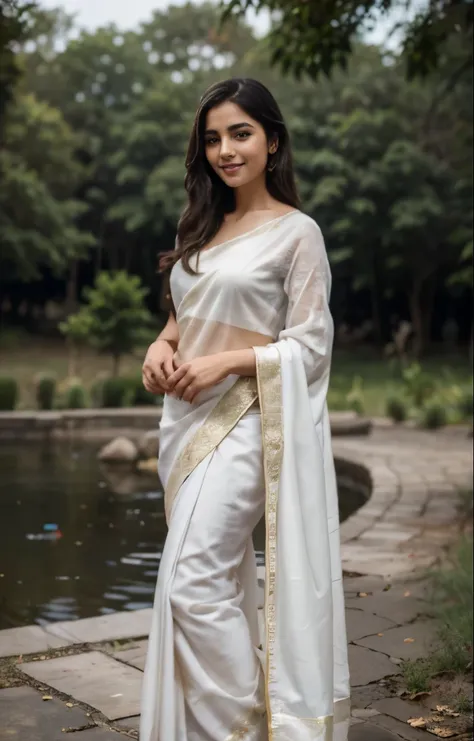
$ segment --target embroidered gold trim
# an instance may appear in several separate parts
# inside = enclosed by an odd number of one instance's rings
[[[257,362],[257,381],[261,412],[264,470],[266,494],[265,514],[266,522],[266,549],[265,556],[266,568],[265,591],[266,655],[265,689],[267,712],[269,741],[272,741],[274,727],[271,710],[270,687],[274,670],[275,603],[276,558],[277,542],[277,513],[280,473],[283,456],[283,430],[280,356],[276,350],[269,357],[268,350],[261,352],[255,347]]]
[[[252,709],[249,715],[240,719],[231,735],[227,737],[225,741],[245,741],[249,733],[255,730],[261,722],[265,711],[265,707],[258,705]]]
[[[186,479],[196,467],[209,453],[213,451],[239,421],[246,412],[252,405],[257,397],[257,388],[255,378],[247,377],[240,377],[236,382],[221,398],[203,423],[185,446],[174,465],[167,483],[165,494],[165,511],[167,523],[169,522],[174,501],[179,490]]]

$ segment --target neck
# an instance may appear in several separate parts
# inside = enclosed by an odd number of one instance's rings
[[[273,200],[267,190],[265,179],[265,173],[262,177],[255,180],[241,188],[235,189],[235,199],[236,207],[234,212],[235,218],[240,218],[249,212],[269,210],[273,204]]]

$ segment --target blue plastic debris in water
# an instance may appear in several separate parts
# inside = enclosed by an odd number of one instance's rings
[[[59,529],[57,524],[49,523],[47,523],[43,525],[43,530],[46,531],[55,531]]]

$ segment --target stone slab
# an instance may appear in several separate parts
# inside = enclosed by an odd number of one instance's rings
[[[406,724],[408,718],[419,717],[427,713],[425,710],[419,703],[405,701],[397,697],[394,697],[376,701],[371,706],[380,713],[387,715]]]
[[[430,621],[425,621],[386,630],[382,636],[370,636],[366,638],[356,640],[355,642],[358,646],[362,646],[398,659],[407,660],[414,660],[429,655],[431,649],[436,636],[436,626],[434,622]]]
[[[348,741],[400,741],[399,737],[395,736],[390,732],[367,723],[359,724],[350,729],[348,737]]]
[[[110,654],[116,659],[143,671],[145,667],[146,654],[148,645],[148,640],[138,641],[134,646],[121,650],[114,651]]]
[[[23,627],[7,629],[0,631],[0,657],[31,654],[45,652],[53,648],[58,648],[66,646],[72,643],[71,639],[65,636],[57,636],[47,633],[42,627],[35,625]]]
[[[46,630],[48,634],[61,638],[65,638],[74,643],[92,643],[148,636],[151,625],[152,608],[126,612],[118,612],[103,616],[88,618],[80,620],[54,623],[47,626]]]
[[[117,732],[103,728],[95,728],[93,729],[88,729],[77,733],[73,736],[71,736],[71,740],[78,741],[121,741],[122,737]],[[60,741],[67,741],[68,737],[63,734]]]
[[[126,729],[130,729],[134,730],[139,731],[140,720],[140,716],[135,716],[126,718],[116,722],[117,727],[122,727]]]
[[[346,598],[346,609],[356,609],[382,617],[386,618],[399,625],[411,622],[421,615],[426,614],[428,607],[427,603],[414,597],[410,588],[396,586],[385,592],[374,593],[372,596],[367,591],[368,597],[350,597]]]
[[[67,708],[63,702],[55,698],[46,702],[42,698],[46,693],[37,691],[30,687],[25,686],[0,690],[0,741],[64,741],[65,735],[61,728],[79,728],[87,726],[91,722],[84,711],[78,707]]]
[[[388,731],[394,734],[392,738],[401,739],[404,741],[427,741],[432,738],[437,738],[426,732],[412,727],[406,723],[401,722],[389,716],[381,714],[381,715],[374,717],[371,722],[378,727],[378,731],[380,734],[380,739],[383,739],[382,733],[383,731],[387,732]],[[391,737],[387,736],[387,741]]]
[[[350,674],[352,687],[362,686],[379,680],[385,677],[397,674],[400,670],[385,655],[357,645],[349,645],[348,649]]]
[[[143,673],[134,668],[127,666],[100,652],[95,651],[86,653],[38,662],[28,663],[21,665],[21,671],[71,697],[101,711],[105,716],[113,720],[138,714],[140,710],[140,695]]]
[[[348,641],[351,642],[361,638],[376,634],[395,627],[395,623],[388,619],[369,614],[361,610],[351,609],[346,609],[346,621]]]

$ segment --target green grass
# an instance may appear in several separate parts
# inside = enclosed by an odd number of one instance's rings
[[[335,350],[328,398],[329,409],[348,409],[347,398],[356,377],[361,377],[365,415],[370,416],[385,416],[386,399],[393,390],[401,390],[403,384],[397,379],[393,366],[376,351],[369,347]],[[20,409],[35,408],[35,394],[34,379],[40,373],[52,373],[56,375],[59,384],[66,379],[68,372],[68,353],[64,342],[60,340],[46,340],[24,334],[2,333],[0,337],[0,366],[3,375],[11,375],[17,379],[20,387]],[[423,361],[423,370],[438,382],[446,372],[450,377],[450,382],[468,389],[471,383],[472,373],[467,356],[438,356],[429,357]],[[100,355],[89,349],[83,349],[76,372],[88,391],[96,377],[113,369],[110,357]],[[121,374],[128,375],[140,371],[146,348],[142,348],[132,356],[123,357]]]
[[[452,552],[449,561],[431,574],[432,596],[432,613],[438,624],[438,640],[433,652],[429,657],[416,661],[403,663],[403,673],[408,691],[412,693],[429,691],[434,678],[442,673],[446,673],[459,676],[464,676],[472,661],[473,619],[473,544],[472,535],[462,537]],[[455,699],[457,705],[464,708],[461,712],[469,711],[472,707],[472,700],[461,692]],[[472,502],[472,490],[470,496]]]
[[[401,391],[403,387],[392,364],[371,348],[355,348],[351,350],[338,350],[334,352],[330,386],[328,397],[329,409],[344,408],[344,399],[351,389],[354,378],[358,376],[362,378],[363,395],[365,406],[365,413],[369,416],[386,416],[386,399],[393,392]],[[446,377],[446,384],[456,384],[466,390],[472,387],[472,371],[467,355],[448,355],[438,354],[422,360],[423,371],[437,383]]]

